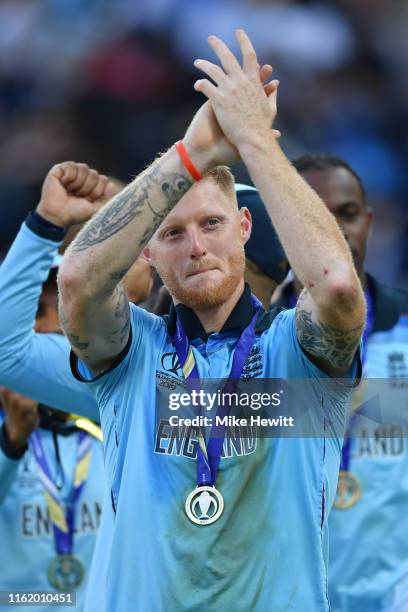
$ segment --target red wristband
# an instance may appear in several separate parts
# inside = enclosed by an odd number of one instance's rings
[[[179,141],[175,143],[175,147],[178,154],[183,164],[187,171],[188,171],[195,181],[202,180],[202,175],[195,166],[189,156],[186,149],[181,139]]]

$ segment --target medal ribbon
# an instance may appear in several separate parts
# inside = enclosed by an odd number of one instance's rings
[[[197,454],[197,485],[213,486],[216,481],[225,435],[226,425],[217,428],[221,434],[215,438],[210,437],[207,444],[203,434],[202,428],[199,428]],[[236,379],[240,378],[244,365],[253,345],[255,338],[255,326],[262,303],[252,294],[253,315],[251,321],[241,334],[235,347],[229,378],[223,389],[223,394],[232,392],[236,385]],[[193,351],[178,315],[176,325],[176,331],[172,338],[184,375],[190,389],[194,389],[199,378],[198,370]],[[230,409],[229,405],[218,405],[216,414],[217,418],[228,416]]]
[[[103,443],[103,436],[102,432],[101,427],[97,425],[92,421],[84,417],[73,414],[68,415],[68,422],[72,422],[78,429],[82,429],[95,438]]]
[[[75,507],[83,487],[87,481],[90,464],[92,445],[92,438],[84,430],[77,433],[77,455],[72,488],[69,502],[65,508],[59,492],[54,482],[44,450],[39,430],[35,430],[30,437],[30,444],[40,472],[40,478],[44,488],[44,494],[53,528],[56,552],[60,555],[65,554],[72,554],[73,548],[73,538],[75,514]]]
[[[367,311],[366,324],[363,332],[362,343],[362,354],[361,358],[364,372],[364,365],[366,356],[367,344],[368,339],[372,332],[374,323],[373,300],[371,293],[368,288],[364,291],[367,307]],[[346,433],[342,449],[342,454],[340,467],[340,471],[349,471],[351,448],[351,442],[352,438],[350,434],[356,417],[356,412],[350,420],[348,430]]]

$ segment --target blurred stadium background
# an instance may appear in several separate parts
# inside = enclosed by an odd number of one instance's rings
[[[281,144],[290,159],[306,152],[325,151],[343,156],[362,176],[376,219],[366,268],[391,285],[408,286],[408,186],[407,171],[408,149],[408,4],[406,0],[179,0],[0,0],[0,258],[4,255],[27,212],[37,204],[41,183],[51,165],[69,159],[84,162],[127,182],[161,151],[180,138],[201,98],[191,87],[198,75],[191,63],[198,57],[212,57],[205,39],[210,32],[219,35],[236,50],[233,34],[235,27],[244,27],[253,40],[261,61],[274,64],[276,77],[280,78],[278,127],[283,133]],[[235,168],[238,180],[248,181],[244,167]]]

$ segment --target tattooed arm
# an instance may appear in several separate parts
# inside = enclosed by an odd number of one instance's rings
[[[60,303],[62,326],[75,352],[91,369],[97,373],[107,368],[126,346],[130,329],[130,314],[128,302],[121,281],[165,217],[190,187],[193,182],[173,147],[157,160],[98,212],[78,235],[64,256],[59,275]],[[237,152],[225,138],[215,119],[209,103],[203,105],[194,118],[184,138],[184,144],[194,164],[202,172],[220,163],[227,163],[236,160]]]
[[[124,348],[128,340],[130,328],[130,310],[126,293],[120,281],[135,261],[161,221],[193,183],[183,169],[176,153],[169,151],[106,205],[83,229],[71,245],[64,257],[59,276],[60,298],[60,318],[62,327],[75,353],[96,372],[103,371]]]
[[[314,363],[323,370],[334,376],[342,376],[349,368],[359,345],[364,325],[362,324],[355,325],[351,311],[350,320],[342,325],[335,321],[331,322],[319,313],[311,295],[307,289],[303,289],[298,299],[296,310],[296,325],[298,339],[302,347],[311,358]]]

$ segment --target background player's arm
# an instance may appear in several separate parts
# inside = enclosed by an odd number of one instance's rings
[[[64,256],[59,275],[61,323],[75,353],[96,373],[107,368],[126,346],[130,331],[130,312],[128,302],[120,282],[139,255],[161,222],[191,186],[192,180],[182,163],[176,151],[172,148],[155,162],[118,195],[99,211],[78,235]],[[218,163],[232,161],[236,158],[237,152],[226,140],[219,128],[209,104],[204,104],[195,116],[184,138],[184,144],[194,164],[201,172]]]
[[[31,434],[39,424],[38,403],[19,395],[0,386],[0,404],[2,407],[4,415],[4,422],[0,424],[0,503],[5,497],[17,474],[19,459],[21,459],[27,449],[28,441]]]
[[[42,286],[48,276],[54,257],[63,238],[63,232],[55,232],[36,224],[31,214],[20,230],[0,268],[0,384],[47,405],[69,412],[73,411],[98,421],[99,412],[92,394],[72,376],[69,366],[69,345],[65,337],[59,334],[39,333],[33,332]],[[46,179],[37,211],[44,219],[62,228],[87,220],[101,204],[96,201],[67,200],[54,179],[55,175],[72,179],[74,171],[90,170],[85,165],[66,162],[53,168]],[[108,184],[106,177],[101,182]],[[53,173],[53,181],[48,179]]]
[[[256,77],[257,57],[250,41],[243,31],[238,31],[237,36],[243,55],[243,68],[222,41],[213,36],[209,40],[221,62],[223,69],[201,59],[195,64],[216,82],[217,87],[205,79],[196,83],[196,89],[203,92],[210,100],[219,123],[227,137],[237,148],[268,210],[294,273],[306,288],[298,302],[296,321],[298,339],[303,349],[312,356],[315,363],[331,374],[342,375],[351,364],[359,343],[365,320],[365,306],[364,295],[354,267],[348,246],[334,218],[317,195],[298,174],[284,155],[271,129],[276,113],[276,87],[269,92],[261,87]]]

